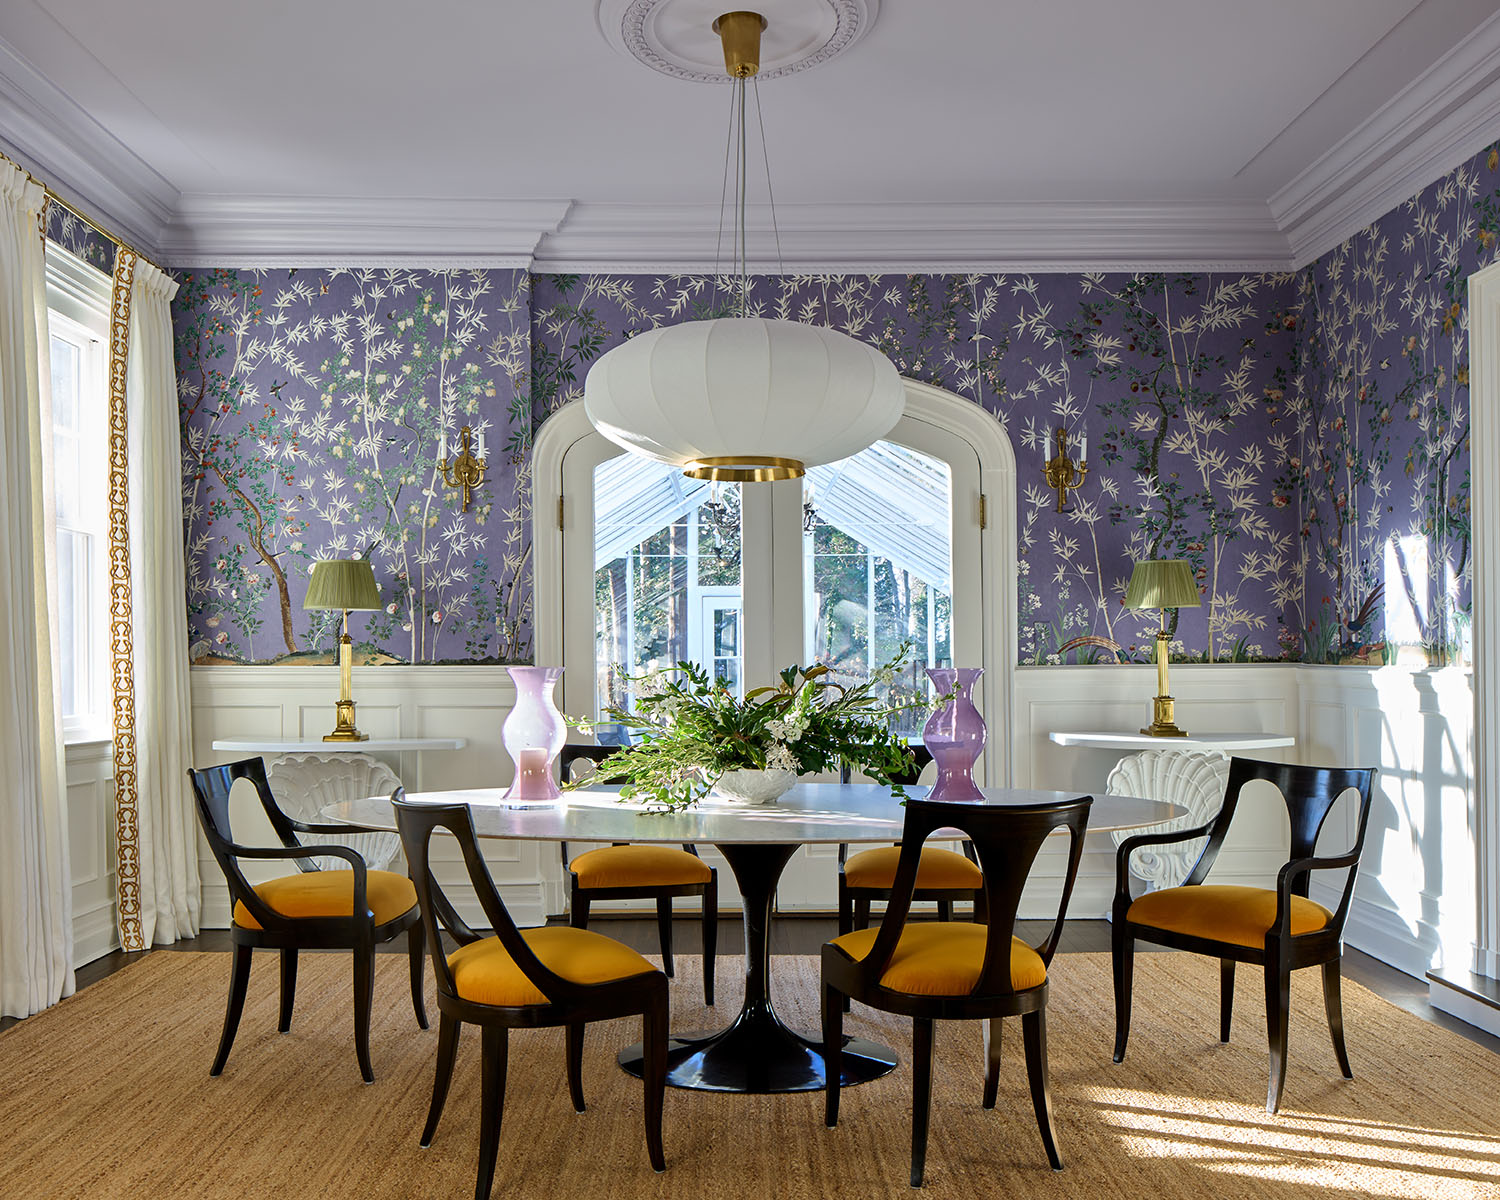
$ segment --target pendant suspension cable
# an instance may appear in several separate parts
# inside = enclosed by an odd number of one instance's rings
[[[748,188],[747,165],[746,94],[746,80],[743,75],[737,79],[738,101],[739,164],[737,198],[739,246],[740,304],[740,317],[748,316],[748,269],[746,211],[746,195]]]
[[[732,87],[730,93],[729,115],[724,164],[721,185],[721,197],[718,214],[718,226],[714,262],[714,287],[716,293],[726,287],[725,276],[722,266],[722,239],[725,211],[728,201],[728,189],[731,154],[734,141],[735,96]]]
[[[776,217],[771,171],[769,165],[768,148],[764,130],[763,116],[758,89],[758,76],[754,80],[756,112],[761,139],[770,213],[777,256],[778,274],[783,277],[786,273],[779,235],[779,229]]]

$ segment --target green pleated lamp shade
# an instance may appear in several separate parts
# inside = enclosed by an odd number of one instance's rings
[[[1199,607],[1201,601],[1191,564],[1185,560],[1144,560],[1136,563],[1125,594],[1124,605],[1130,609]]]
[[[314,564],[303,608],[318,610],[375,610],[381,608],[380,597],[370,561],[366,559],[347,559],[343,560],[322,560]]]

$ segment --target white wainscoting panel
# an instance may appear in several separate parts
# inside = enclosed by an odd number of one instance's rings
[[[77,967],[101,957],[119,946],[116,918],[115,809],[111,742],[70,743],[65,749],[65,774],[73,936],[72,966]]]

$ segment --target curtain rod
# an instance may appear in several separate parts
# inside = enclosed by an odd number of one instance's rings
[[[158,268],[163,269],[151,259],[137,250],[122,238],[103,227],[74,205],[56,193],[53,189],[8,155],[0,150],[0,159],[22,171],[28,180],[42,186],[46,199],[66,209],[96,233],[119,248]]]

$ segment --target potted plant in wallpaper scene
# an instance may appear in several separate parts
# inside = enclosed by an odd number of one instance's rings
[[[184,455],[192,659],[196,662],[329,662],[333,638],[327,618],[301,613],[300,600],[313,560],[362,553],[373,561],[385,606],[364,624],[356,655],[361,662],[524,661],[529,658],[529,492],[525,452],[530,427],[528,276],[520,271],[292,270],[282,271],[205,270],[183,273],[174,310]],[[461,425],[487,432],[490,468],[467,513],[438,470],[440,432],[454,445]]]

